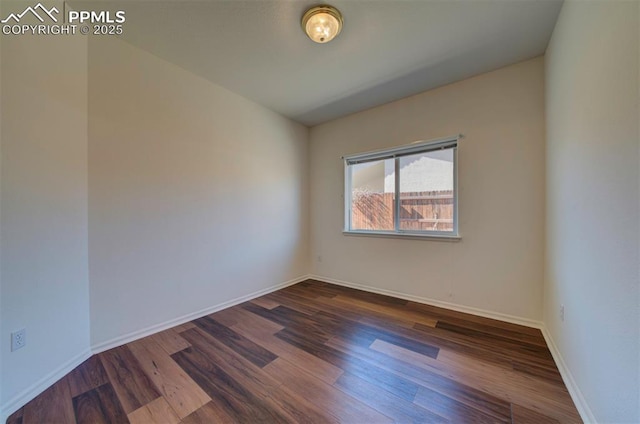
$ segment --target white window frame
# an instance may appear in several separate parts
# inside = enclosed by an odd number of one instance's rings
[[[344,156],[344,226],[343,233],[347,235],[356,235],[384,237],[418,238],[433,239],[460,240],[458,213],[458,178],[457,174],[458,162],[458,151],[459,141],[463,136],[457,135],[449,137],[426,141],[421,141],[393,148]],[[400,203],[398,194],[400,190],[400,157],[450,148],[453,148],[453,232],[437,231],[427,231],[405,230],[399,229]],[[395,159],[395,171],[394,222],[395,229],[391,231],[379,230],[351,230],[351,221],[352,192],[351,183],[351,165],[386,159]]]

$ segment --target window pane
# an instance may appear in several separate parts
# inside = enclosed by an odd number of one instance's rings
[[[435,151],[400,157],[400,229],[412,231],[428,231],[453,232],[454,204],[454,148]]]
[[[385,230],[390,231],[394,230],[394,194],[395,180],[394,159],[387,159],[359,164],[351,165],[351,230]]]

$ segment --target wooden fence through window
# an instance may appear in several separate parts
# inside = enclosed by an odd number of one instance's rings
[[[426,231],[453,231],[453,220],[454,200],[453,191],[437,191],[401,193],[400,198],[400,230]],[[362,192],[353,194],[352,203],[352,230],[394,230],[394,193],[380,193]]]

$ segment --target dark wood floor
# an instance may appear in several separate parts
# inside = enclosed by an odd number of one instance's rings
[[[423,422],[479,423],[534,423],[581,422],[539,330],[473,316],[402,300],[310,280],[94,356],[7,419],[9,423],[203,423],[226,422],[356,423]]]

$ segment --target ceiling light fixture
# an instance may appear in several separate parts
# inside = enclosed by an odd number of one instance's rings
[[[312,41],[319,43],[326,43],[330,41],[338,35],[342,29],[343,21],[341,13],[334,7],[327,5],[319,5],[311,8],[304,13],[301,23],[302,28]]]

